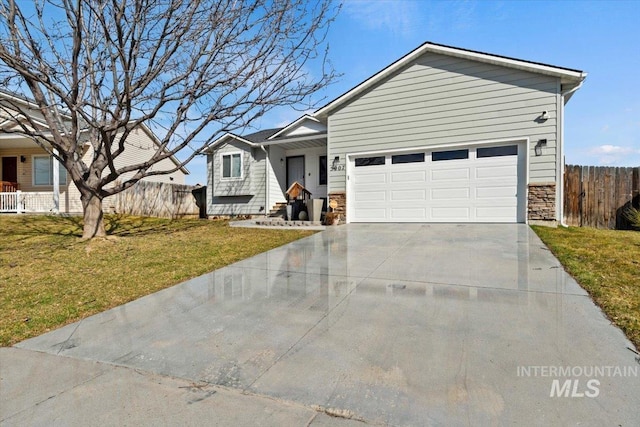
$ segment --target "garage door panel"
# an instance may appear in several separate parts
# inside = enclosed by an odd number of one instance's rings
[[[435,201],[436,200],[442,200],[463,199],[467,200],[470,196],[470,188],[437,188],[431,190],[431,199]]]
[[[422,221],[426,220],[426,208],[391,208],[391,214],[390,216],[392,220],[397,220]]]
[[[468,180],[471,176],[471,168],[456,168],[448,167],[450,168],[434,169],[431,170],[431,181],[434,182],[444,181],[447,182],[458,180]]]
[[[424,189],[410,189],[408,190],[391,190],[390,193],[391,194],[390,199],[393,201],[397,201],[422,202],[426,201],[427,191]]]
[[[497,222],[502,221],[506,222],[513,221],[513,219],[517,214],[517,209],[514,207],[501,207],[491,206],[489,207],[477,207],[475,210],[477,219],[480,220],[494,221]]]
[[[517,179],[518,174],[517,165],[511,165],[499,166],[495,165],[493,166],[482,166],[476,167],[476,172],[475,176],[477,179],[490,178],[494,178],[498,177],[502,178],[509,177],[513,177]]]
[[[386,184],[387,180],[386,174],[378,172],[378,173],[372,172],[374,173],[368,171],[367,173],[354,174],[354,180],[356,185],[363,184]]]
[[[453,150],[468,152],[468,157],[454,160],[441,156],[434,162],[432,152],[413,153],[419,161],[408,162],[392,161],[398,155],[393,153],[387,154],[385,163],[351,169],[350,208],[351,221],[358,222],[517,222],[524,209],[519,203],[525,203],[525,197],[519,194],[519,179],[524,181],[524,166],[525,156],[508,154],[518,150],[489,146],[478,154],[479,147],[457,148]],[[504,151],[505,155],[492,155],[494,148]],[[448,153],[447,149],[438,149],[439,154]]]
[[[516,197],[517,193],[517,185],[512,185],[508,186],[496,186],[476,187],[476,199],[489,199],[507,197]]]
[[[461,221],[465,222],[469,220],[470,216],[470,207],[435,207],[431,209],[431,217],[433,220],[448,221],[452,222]]]
[[[431,181],[436,182],[441,181],[448,182],[456,180],[468,180],[470,177],[470,168],[446,168],[438,170],[431,170]]]
[[[360,209],[356,207],[354,213],[357,218],[362,221],[386,221],[386,208],[373,208],[369,207]]]
[[[473,207],[480,208],[495,208],[496,210],[501,209],[506,207],[510,209],[514,209],[518,208],[514,205],[512,198],[497,198],[493,199],[486,199],[476,200]]]
[[[422,170],[422,171],[393,172],[389,175],[391,176],[390,181],[392,183],[396,183],[409,184],[413,183],[418,184],[422,184],[426,182],[426,171]]]
[[[362,189],[356,193],[354,199],[355,202],[359,202],[361,201],[365,202],[370,201],[386,201],[386,192],[383,190],[362,190]]]

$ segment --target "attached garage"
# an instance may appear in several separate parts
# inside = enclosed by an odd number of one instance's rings
[[[300,173],[301,180],[323,190],[312,191],[312,197],[327,197],[333,213],[345,222],[492,222],[556,224],[562,221],[564,158],[564,106],[584,82],[587,74],[579,70],[426,42],[310,115],[305,115],[283,128],[245,136],[226,135],[215,142],[209,150],[210,186],[229,184],[213,173],[216,157],[224,148],[220,142],[230,139],[245,141],[255,159],[258,172],[240,177],[261,194],[259,203],[246,201],[242,213],[261,214],[284,199],[286,169],[286,148],[301,150],[313,147],[318,163]],[[232,204],[225,199],[211,209],[234,211],[242,203]]]
[[[348,178],[349,184],[347,205],[351,208],[348,214],[351,222],[526,222],[526,186],[527,140],[464,146],[457,145],[437,148],[407,150],[387,153],[350,155]]]

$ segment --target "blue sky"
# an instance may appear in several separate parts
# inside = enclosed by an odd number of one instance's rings
[[[344,76],[317,95],[330,100],[345,92],[426,41],[582,70],[589,73],[585,83],[566,106],[565,127],[566,163],[571,164],[625,166],[640,166],[640,1],[500,1],[468,0],[437,1],[415,0],[345,0],[340,14],[329,32],[330,59],[336,70]],[[300,116],[301,112],[288,108],[280,108],[264,116],[255,126],[260,129],[285,125]],[[191,172],[188,183],[206,183],[206,160],[200,157],[187,166]]]

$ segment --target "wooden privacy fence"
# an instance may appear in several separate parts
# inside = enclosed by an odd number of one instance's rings
[[[192,191],[195,186],[166,183],[140,181],[129,189],[105,199],[105,207],[107,211],[132,215],[171,218],[198,217],[199,209]]]
[[[571,226],[586,226],[607,229],[629,229],[629,224],[624,215],[624,211],[630,207],[640,208],[640,167],[602,167],[566,165],[565,169],[564,186],[564,208],[565,222]]]

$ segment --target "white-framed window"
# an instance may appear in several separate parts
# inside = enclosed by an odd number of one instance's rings
[[[53,185],[53,158],[50,156],[33,156],[33,185],[40,186],[49,185]],[[60,185],[67,185],[67,175],[66,170],[60,162],[59,164],[59,181]]]
[[[242,178],[242,157],[241,153],[226,153],[221,155],[222,169],[222,179],[238,179]]]

